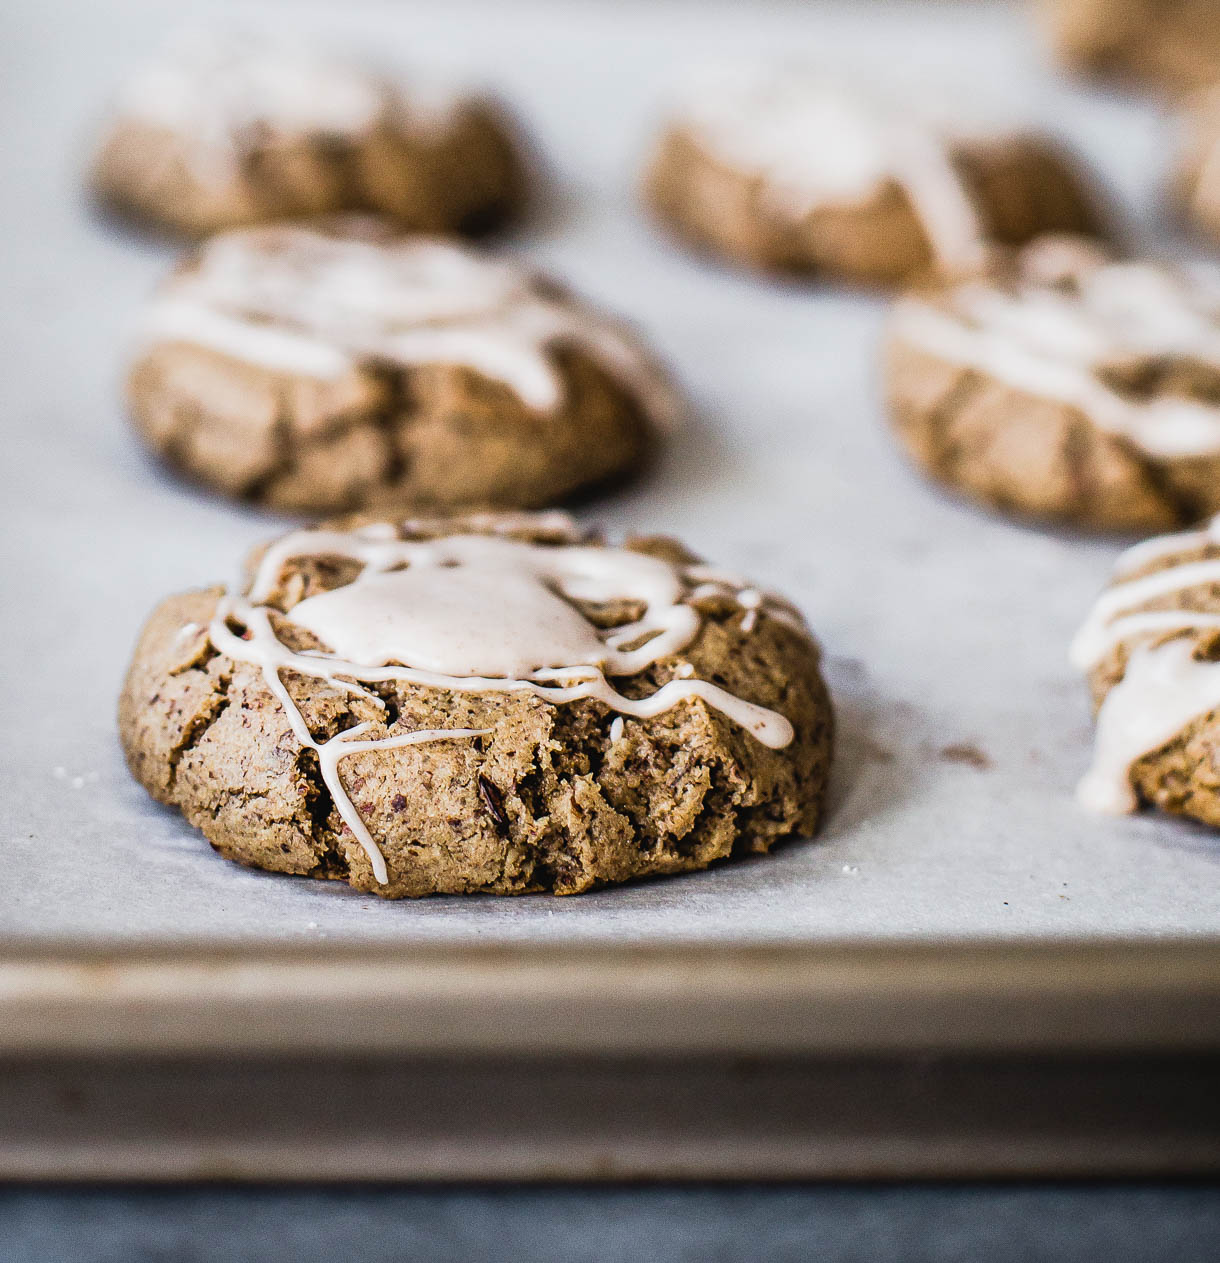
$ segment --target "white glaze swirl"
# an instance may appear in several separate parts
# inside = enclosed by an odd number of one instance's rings
[[[651,718],[689,700],[700,699],[774,749],[788,745],[796,734],[785,716],[739,698],[713,683],[680,673],[643,698],[627,697],[609,679],[633,677],[691,644],[703,621],[693,602],[711,594],[737,598],[751,632],[760,617],[775,617],[808,633],[793,607],[754,588],[734,588],[723,577],[631,550],[574,543],[535,543],[496,534],[464,533],[431,538],[402,538],[397,527],[383,522],[347,531],[316,529],[293,532],[266,549],[245,595],[225,593],[207,630],[214,649],[231,658],[258,666],[302,745],[317,752],[323,777],[342,818],[370,857],[378,882],[387,881],[384,858],[343,786],[337,763],[355,751],[480,735],[479,729],[435,730],[360,741],[367,723],[317,743],[280,677],[284,670],[311,677],[381,705],[367,684],[393,680],[458,693],[526,692],[555,706],[585,698],[599,702],[620,717]],[[326,650],[295,652],[278,637],[268,604],[289,562],[318,557],[345,558],[361,565],[353,582],[304,599],[279,616],[316,636]],[[643,611],[634,620],[605,630],[586,617],[577,603],[601,606],[628,601]],[[553,532],[557,514],[539,519]]]
[[[1086,807],[1106,814],[1134,811],[1139,803],[1129,775],[1134,762],[1173,740],[1193,720],[1220,705],[1220,663],[1195,657],[1195,634],[1220,632],[1220,614],[1182,608],[1144,610],[1149,602],[1220,584],[1220,556],[1186,560],[1192,553],[1220,546],[1220,515],[1201,530],[1167,535],[1135,546],[1121,557],[1116,567],[1117,582],[1103,592],[1071,644],[1071,661],[1081,672],[1091,672],[1121,643],[1130,648],[1122,679],[1109,690],[1098,712],[1095,751],[1091,768],[1079,785],[1078,797]],[[1146,566],[1178,557],[1175,563],[1141,576],[1124,578]]]
[[[1106,382],[1103,373],[1168,359],[1195,362],[1220,372],[1220,270],[1172,268],[1147,262],[1110,262],[1094,246],[1064,238],[1047,237],[1021,251],[1012,280],[972,280],[954,287],[937,300],[911,296],[895,305],[891,327],[895,337],[947,361],[983,372],[1018,390],[1081,410],[1098,428],[1122,438],[1153,457],[1171,459],[1220,453],[1220,406],[1213,402],[1172,395],[1137,398]]]
[[[318,136],[354,139],[384,124],[410,128],[423,134],[440,133],[449,127],[462,104],[459,95],[426,88],[408,96],[403,90],[329,53],[244,32],[190,29],[179,33],[158,56],[132,75],[116,96],[114,126],[135,122],[173,133],[194,176],[205,183],[223,183],[234,176],[246,151],[268,139],[293,141]]]
[[[357,233],[361,222],[354,219],[352,235],[335,235],[300,226],[276,225],[229,231],[207,241],[190,266],[173,275],[152,302],[141,326],[145,345],[186,342],[271,370],[328,380],[337,379],[362,363],[381,362],[405,367],[459,363],[510,387],[529,408],[548,412],[562,403],[563,384],[554,353],[564,347],[582,351],[624,387],[656,425],[671,426],[681,408],[664,374],[625,328],[556,293],[536,275],[451,242],[421,236],[376,240]]]
[[[906,106],[870,99],[825,76],[795,67],[719,67],[696,78],[679,103],[677,121],[715,159],[762,180],[764,197],[775,212],[797,222],[819,208],[867,203],[892,182],[904,191],[938,261],[951,270],[976,270],[987,258],[987,242],[974,200],[955,167],[952,153],[959,134]]]

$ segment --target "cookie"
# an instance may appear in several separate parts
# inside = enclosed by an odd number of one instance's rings
[[[1177,202],[1187,219],[1215,241],[1220,241],[1220,87],[1192,95],[1184,108],[1181,120],[1182,143],[1174,181]]]
[[[936,481],[1010,515],[1104,531],[1156,530],[1181,525],[1220,509],[1220,272],[1171,268],[1150,262],[1115,262],[1089,242],[1049,237],[1027,247],[987,277],[910,294],[895,305],[889,322],[886,374],[890,413],[896,434],[911,459]]]
[[[1102,223],[1075,164],[1055,143],[1036,135],[969,132],[916,117],[907,105],[865,100],[822,78],[790,70],[718,74],[690,91],[665,126],[645,180],[646,197],[661,220],[690,242],[736,262],[769,270],[824,273],[851,282],[893,286],[921,275],[971,273],[985,266],[991,243],[1021,243],[1046,230],[1097,232]]]
[[[1213,0],[1040,0],[1039,15],[1059,58],[1072,69],[1097,75],[1133,79],[1174,92],[1202,87],[1220,78],[1220,9]]]
[[[1093,764],[1078,788],[1080,801],[1092,810],[1114,814],[1134,811],[1141,802],[1220,827],[1220,520],[1219,516],[1200,529],[1153,539],[1128,550],[1118,563],[1111,586],[1102,594],[1071,646],[1073,663],[1087,675],[1096,709],[1097,734]]]
[[[394,218],[403,228],[438,233],[483,231],[500,223],[519,206],[524,192],[523,166],[511,125],[500,107],[478,97],[404,91],[370,73],[324,55],[247,37],[199,34],[179,41],[134,77],[119,94],[93,163],[92,187],[103,204],[130,217],[174,234],[198,237],[235,226],[347,211],[373,211]]]
[[[208,589],[170,597],[153,613],[140,638],[120,702],[120,733],[131,771],[154,798],[179,809],[224,857],[271,871],[337,879],[390,898],[443,892],[574,893],[631,878],[696,870],[734,854],[761,853],[789,835],[812,832],[818,823],[831,753],[832,715],[814,641],[793,607],[731,575],[704,567],[672,539],[633,538],[620,548],[580,535],[570,517],[554,513],[473,516],[395,523],[365,518],[290,533],[253,558],[244,592]]]
[[[517,266],[437,238],[388,236],[376,223],[346,219],[327,227],[260,226],[217,235],[192,254],[155,296],[142,321],[128,392],[132,417],[146,441],[176,467],[219,491],[286,511],[335,512],[364,507],[541,506],[638,467],[659,431],[673,423],[679,408],[667,378],[629,331],[566,295],[555,284]]]

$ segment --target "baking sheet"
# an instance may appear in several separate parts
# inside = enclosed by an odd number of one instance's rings
[[[125,335],[140,301],[174,255],[92,218],[78,191],[91,120],[113,82],[184,15],[171,6],[128,0],[76,5],[26,0],[5,5],[0,53],[7,177],[0,187],[0,325],[4,502],[2,640],[0,939],[28,948],[49,941],[101,947],[148,939],[240,942],[755,941],[1213,936],[1220,924],[1220,837],[1158,816],[1095,820],[1075,807],[1071,791],[1087,760],[1091,729],[1083,687],[1065,662],[1065,647],[1120,545],[1019,528],[938,495],[903,466],[881,422],[875,355],[883,301],[816,286],[768,282],[722,269],[672,247],[639,213],[632,186],[657,102],[683,64],[768,51],[856,68],[863,80],[902,81],[1018,118],[1041,119],[1085,149],[1145,240],[1161,216],[1156,192],[1168,131],[1152,105],[1056,81],[1018,8],[1004,5],[524,3],[192,5],[191,16],[318,31],[402,64],[429,64],[493,84],[518,105],[552,166],[553,192],[539,214],[504,245],[552,266],[586,294],[631,315],[669,358],[696,403],[697,419],[647,481],[577,511],[584,520],[676,533],[718,563],[749,573],[803,605],[825,646],[841,724],[831,813],[823,834],[760,860],[571,899],[442,898],[392,905],[338,885],[249,873],[221,860],[173,814],[151,804],[125,772],[114,729],[114,701],[139,622],[164,593],[231,577],[247,547],[282,528],[277,520],[209,498],[171,479],[143,454],[125,426],[118,394]]]

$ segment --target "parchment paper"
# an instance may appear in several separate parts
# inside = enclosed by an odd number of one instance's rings
[[[1055,80],[1019,8],[986,5],[477,3],[244,5],[215,11],[249,27],[288,23],[403,65],[431,65],[492,84],[519,105],[552,167],[552,194],[535,219],[504,244],[550,265],[586,294],[633,316],[673,363],[699,413],[648,481],[578,512],[612,527],[672,530],[715,560],[786,592],[805,608],[825,645],[842,727],[832,809],[824,834],[753,862],[573,899],[438,899],[392,905],[336,885],[250,873],[222,861],[172,813],[153,806],[126,773],[114,733],[115,696],[138,625],[163,593],[231,577],[245,549],[283,524],[180,485],[143,454],[125,426],[119,392],[123,348],[137,305],[175,253],[96,220],[79,195],[82,162],[98,107],[125,69],[183,19],[173,6],[125,0],[73,5],[26,0],[6,5],[0,47],[7,178],[0,184],[3,536],[0,935],[12,940],[134,941],[142,938],[395,940],[767,939],[1209,935],[1220,926],[1220,837],[1167,818],[1091,819],[1073,804],[1072,786],[1086,764],[1091,728],[1083,687],[1065,662],[1065,646],[1120,545],[1019,528],[938,495],[903,465],[881,422],[876,361],[881,298],[739,275],[675,249],[639,213],[633,186],[655,108],[676,71],[691,61],[769,51],[825,61],[871,80],[903,83],[1049,125],[1085,149],[1145,241],[1162,218],[1156,192],[1169,132],[1152,105]]]

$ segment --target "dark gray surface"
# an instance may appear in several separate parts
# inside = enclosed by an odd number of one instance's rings
[[[284,1263],[427,1260],[432,1263],[525,1259],[538,1263],[617,1261],[817,1260],[821,1263],[917,1263],[921,1260],[1006,1263],[1028,1260],[1203,1263],[1220,1258],[1220,1190],[1214,1187],[1102,1187],[933,1187],[376,1190],[315,1189],[202,1191],[0,1190],[0,1257],[7,1263],[186,1263],[214,1259]]]

